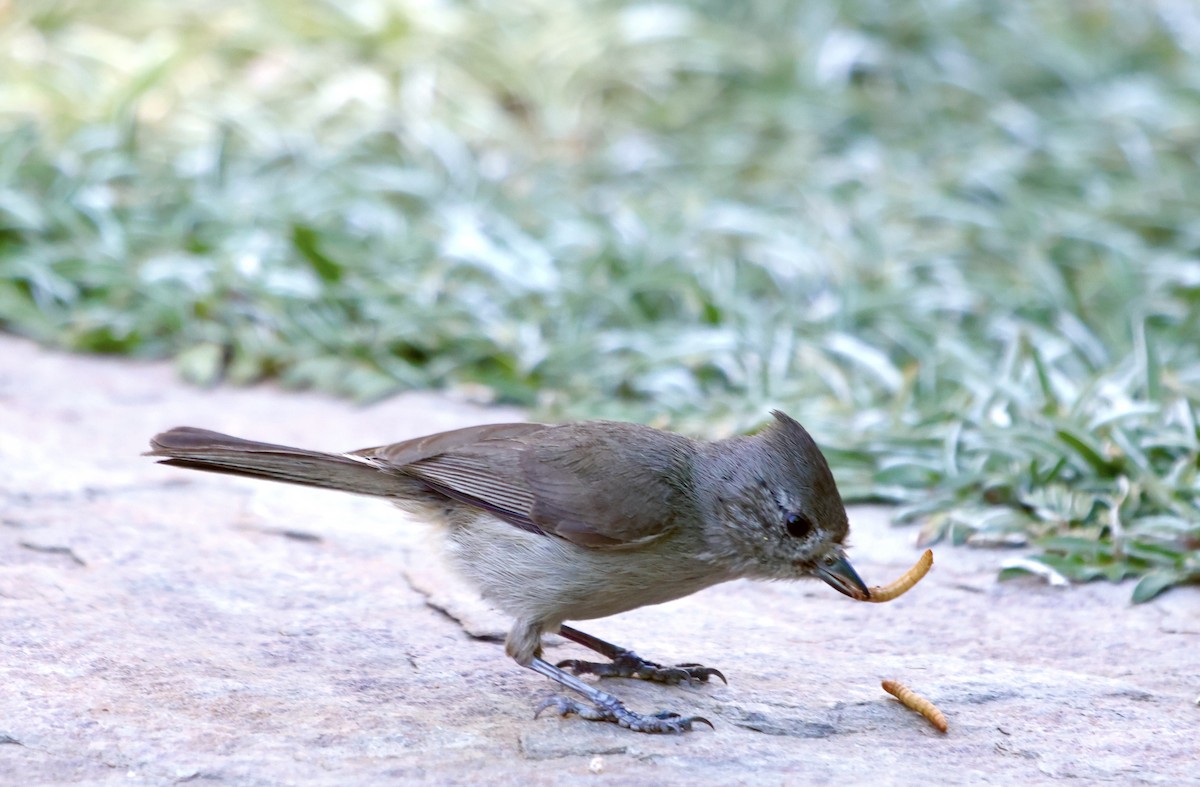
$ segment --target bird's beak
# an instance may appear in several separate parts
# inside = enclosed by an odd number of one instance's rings
[[[870,596],[869,590],[847,559],[840,551],[823,560],[816,569],[817,575],[824,581],[838,591],[857,600],[867,600]]]

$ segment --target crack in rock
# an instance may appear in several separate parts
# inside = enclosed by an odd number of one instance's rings
[[[425,598],[426,605],[453,620],[472,638],[490,642],[499,642],[505,639],[509,627],[507,619],[486,604],[458,578],[428,556],[424,555],[410,560],[403,570],[404,578],[411,588]]]
[[[839,730],[833,725],[826,722],[796,718],[774,717],[759,711],[734,710],[734,712],[721,714],[736,726],[769,735],[803,738],[825,738],[838,734]]]

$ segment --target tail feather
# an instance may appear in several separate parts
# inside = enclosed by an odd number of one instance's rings
[[[407,487],[418,482],[368,459],[328,453],[248,440],[194,427],[177,427],[152,438],[148,456],[163,457],[161,464],[204,471],[249,477],[350,492],[360,494],[389,497],[404,493]]]

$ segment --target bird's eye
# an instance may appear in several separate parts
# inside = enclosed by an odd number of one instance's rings
[[[785,522],[789,535],[796,538],[802,538],[809,534],[813,528],[813,523],[808,517],[801,513],[789,513],[786,518]]]

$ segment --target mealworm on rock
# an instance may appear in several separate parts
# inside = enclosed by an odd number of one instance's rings
[[[883,680],[881,684],[884,690],[895,697],[905,706],[919,713],[931,722],[940,732],[945,733],[949,730],[945,715],[929,700],[913,691],[902,683],[892,680]]]
[[[933,563],[933,557],[932,550],[927,549],[914,565],[896,581],[884,586],[870,588],[868,597],[862,600],[879,603],[890,601],[902,595],[908,591],[928,573]]]

